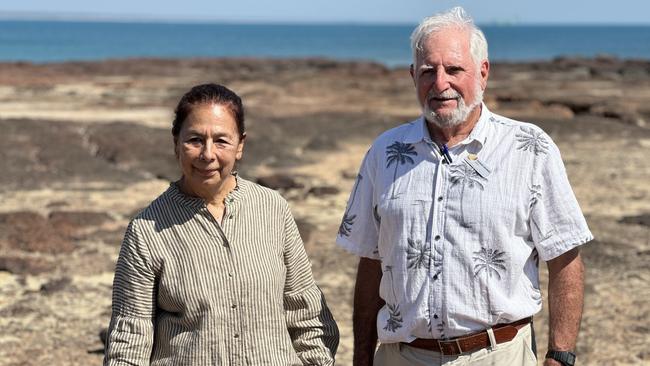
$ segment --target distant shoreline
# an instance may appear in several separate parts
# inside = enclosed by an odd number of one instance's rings
[[[124,19],[120,22],[108,21],[28,20],[18,21],[0,20],[0,61],[24,61],[37,63],[91,61],[131,58],[184,58],[245,57],[281,59],[322,57],[344,61],[374,61],[389,67],[408,66],[411,62],[410,36],[414,25],[346,23],[308,24],[254,24],[214,22],[207,23],[151,22],[133,22]],[[590,58],[608,54],[620,59],[650,59],[650,25],[636,26],[626,25],[525,25],[498,24],[481,26],[488,40],[490,59],[496,62],[551,61],[558,57],[579,57]]]
[[[61,65],[61,66],[74,65],[115,63],[124,64],[133,64],[145,62],[161,62],[165,63],[188,62],[218,62],[223,61],[228,63],[241,61],[242,63],[259,62],[267,61],[273,63],[312,62],[330,64],[334,67],[338,65],[371,65],[389,69],[399,69],[408,68],[409,64],[387,65],[373,60],[353,59],[337,59],[325,57],[247,57],[228,56],[224,57],[128,57],[80,60],[42,61],[16,60],[0,60],[0,67],[9,65],[16,66],[29,66],[42,67]],[[489,60],[493,66],[506,65],[519,65],[523,67],[539,65],[561,64],[565,65],[570,64],[574,66],[597,63],[612,65],[616,64],[620,65],[631,64],[635,65],[648,63],[650,68],[650,58],[622,58],[607,54],[603,54],[590,57],[574,56],[558,56],[551,59],[521,60]]]

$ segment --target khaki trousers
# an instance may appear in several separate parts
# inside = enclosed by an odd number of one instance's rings
[[[379,366],[491,366],[537,366],[537,361],[532,349],[531,325],[526,325],[520,329],[513,340],[469,353],[465,353],[458,355],[443,355],[438,352],[421,349],[398,343],[380,344],[374,358],[374,365]]]

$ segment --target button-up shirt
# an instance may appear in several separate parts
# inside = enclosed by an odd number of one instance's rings
[[[313,279],[309,262],[288,205],[277,193],[237,177],[237,188],[225,199],[226,209],[222,225],[213,218],[203,200],[185,195],[174,183],[131,222],[127,229],[118,260],[113,289],[113,309],[104,365],[332,365],[338,342],[338,329],[319,289]]]
[[[559,151],[549,136],[535,125],[512,120],[492,113],[483,105],[479,120],[467,138],[444,155],[443,148],[431,140],[423,117],[387,131],[377,138],[364,158],[338,232],[337,244],[357,255],[381,261],[382,275],[379,292],[386,304],[378,313],[377,329],[380,342],[409,342],[417,338],[451,338],[483,329],[495,324],[514,321],[533,315],[541,309],[542,299],[539,288],[538,267],[539,258],[547,261],[589,241],[592,237],[569,183]]]

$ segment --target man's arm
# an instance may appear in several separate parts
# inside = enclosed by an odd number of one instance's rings
[[[548,348],[560,351],[575,350],[576,342],[580,325],[584,300],[584,267],[578,247],[547,262],[549,273],[548,295],[549,299],[549,339]],[[556,360],[546,359],[544,365],[549,366],[561,365]]]
[[[385,303],[379,296],[379,287],[382,276],[381,262],[377,260],[361,257],[359,262],[354,295],[353,325],[354,337],[354,351],[353,366],[372,366],[375,351],[377,343],[377,331],[376,322],[378,312]]]

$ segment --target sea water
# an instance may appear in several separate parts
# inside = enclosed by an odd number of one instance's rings
[[[0,61],[52,62],[78,60],[94,60],[141,57],[170,57],[174,58],[195,57],[323,57],[340,60],[370,60],[390,66],[408,65],[411,61],[410,34],[415,25],[320,24],[316,25],[181,23],[48,21],[5,21],[0,21]],[[490,60],[498,61],[546,60],[561,56],[584,56],[608,55],[624,58],[650,59],[650,26],[582,26],[482,25],[489,43]]]

